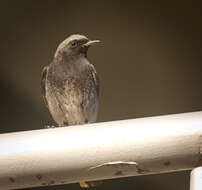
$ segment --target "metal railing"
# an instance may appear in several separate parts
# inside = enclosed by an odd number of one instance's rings
[[[0,185],[1,189],[12,189],[60,184],[74,183],[84,181],[117,178],[129,176],[143,175],[184,170],[189,170],[201,165],[202,125],[202,112],[193,112],[191,113],[177,114],[153,117],[107,122],[67,127],[2,134],[0,134]]]

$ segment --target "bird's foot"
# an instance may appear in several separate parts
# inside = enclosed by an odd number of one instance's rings
[[[101,181],[87,181],[89,182],[85,181],[83,181],[79,183],[80,185],[80,187],[84,188],[88,188],[97,186],[101,184],[103,182]]]
[[[56,126],[50,125],[45,125],[44,128],[47,129],[52,128],[56,128]]]

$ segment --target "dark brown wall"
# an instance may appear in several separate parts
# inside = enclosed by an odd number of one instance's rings
[[[43,128],[43,125],[52,123],[50,116],[43,103],[40,93],[40,75],[43,67],[51,62],[55,50],[58,44],[69,35],[75,33],[83,34],[93,39],[97,38],[102,41],[101,45],[91,49],[88,56],[91,62],[95,64],[101,80],[101,92],[99,121],[105,121],[158,115],[202,110],[202,77],[201,73],[202,49],[202,18],[200,1],[71,1],[14,1],[9,0],[1,2],[0,11],[0,74],[1,122],[0,133]],[[174,174],[169,174],[131,178],[118,180],[111,180],[97,189],[134,189],[167,190],[176,189],[180,190],[189,189],[189,177],[188,172]],[[52,187],[48,189],[79,189],[78,184],[64,186]],[[37,189],[46,189],[48,188],[33,188]]]

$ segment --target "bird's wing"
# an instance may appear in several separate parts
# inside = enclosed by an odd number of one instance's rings
[[[99,96],[100,88],[100,81],[97,73],[94,66],[91,64],[90,65],[90,71],[93,77],[96,89],[97,93],[98,97]]]
[[[43,69],[41,77],[41,90],[44,101],[46,106],[48,107],[48,105],[46,97],[46,82],[47,74],[49,67],[50,66],[45,66]]]

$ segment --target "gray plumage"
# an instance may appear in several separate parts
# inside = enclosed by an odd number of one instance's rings
[[[58,47],[56,51],[55,55],[51,64],[43,69],[41,82],[42,92],[45,102],[52,116],[55,121],[59,126],[81,124],[95,122],[97,117],[99,100],[99,81],[98,76],[94,67],[87,59],[87,52],[89,47],[93,44],[100,41],[96,40],[92,41],[86,37],[82,35],[72,35],[62,42]]]

